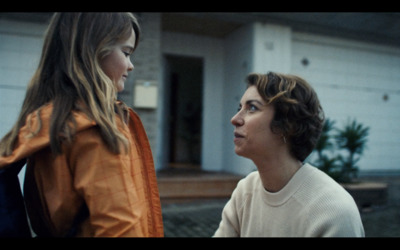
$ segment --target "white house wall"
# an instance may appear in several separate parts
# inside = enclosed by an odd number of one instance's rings
[[[398,164],[400,160],[400,113],[398,109],[400,102],[400,90],[398,83],[400,76],[400,49],[343,39],[294,32],[287,27],[283,26],[255,23],[233,33],[225,39],[225,72],[224,103],[225,107],[224,116],[224,170],[240,174],[247,174],[255,167],[247,160],[237,156],[233,153],[232,126],[226,123],[234,113],[230,108],[237,106],[244,89],[244,71],[264,73],[268,71],[276,71],[284,73],[292,73],[303,77],[313,85],[320,99],[327,117],[336,121],[337,127],[341,128],[349,119],[354,118],[364,125],[370,127],[370,132],[366,149],[359,163],[360,174],[380,174],[400,172]],[[245,70],[242,65],[248,65]]]
[[[309,81],[315,88],[325,111],[326,117],[336,121],[336,127],[341,128],[350,119],[354,118],[364,125],[370,127],[370,134],[368,138],[367,147],[359,163],[360,173],[377,172],[387,172],[400,171],[400,125],[400,113],[398,109],[400,105],[400,90],[398,82],[400,78],[400,49],[341,39],[337,39],[301,33],[294,33],[292,47],[292,58],[291,63],[292,73],[299,74]],[[300,62],[305,59],[310,63],[306,66]]]
[[[28,83],[32,76],[40,58],[40,54],[43,41],[43,34],[45,30],[46,26],[28,23],[2,20],[0,20],[0,96],[0,120],[0,137],[10,130],[16,120],[20,110]]]
[[[202,169],[209,170],[220,171],[222,164],[222,157],[221,153],[222,145],[222,138],[224,133],[222,129],[222,115],[223,111],[222,107],[223,85],[223,42],[221,39],[205,37],[195,35],[169,32],[163,32],[162,37],[161,50],[163,54],[167,54],[199,57],[203,58],[204,62],[203,79],[204,79],[203,100],[202,149],[202,154],[201,159],[202,165]],[[164,157],[161,156],[163,148],[158,147],[157,157],[161,159]]]
[[[224,72],[225,76],[224,89],[222,97],[224,101],[223,103],[224,109],[222,114],[223,140],[223,146],[221,154],[221,157],[223,157],[222,166],[223,171],[244,175],[256,169],[253,163],[249,160],[245,158],[237,156],[234,152],[233,134],[234,128],[230,121],[233,116],[237,111],[239,107],[240,100],[246,88],[245,79],[248,73],[253,70],[254,60],[253,53],[254,33],[254,29],[253,25],[246,25],[235,31],[225,38],[224,42],[225,56]]]
[[[0,137],[2,137],[11,129],[15,122],[20,111],[25,94],[26,88],[36,68],[40,58],[41,49],[43,41],[43,36],[46,26],[30,23],[0,20],[0,109]],[[19,176],[21,183],[23,183],[25,168],[23,168]]]
[[[260,73],[267,73],[267,71],[275,71],[283,73],[290,73],[290,67],[291,51],[291,35],[292,33],[290,27],[286,26],[276,25],[261,23],[254,23],[252,28],[254,29],[253,48],[253,55],[254,61],[252,71]]]
[[[398,109],[400,102],[400,91],[398,83],[400,76],[400,49],[343,39],[294,32],[287,26],[268,25],[256,23],[244,26],[223,39],[162,31],[161,40],[162,53],[202,57],[204,61],[204,74],[202,166],[205,170],[225,171],[243,174],[255,169],[250,161],[234,154],[232,128],[230,119],[236,111],[241,97],[245,89],[244,78],[251,71],[266,72],[272,70],[297,74],[308,80],[316,89],[328,118],[335,120],[339,127],[350,118],[356,118],[358,122],[370,127],[367,148],[359,164],[361,172],[400,171],[398,164],[400,160],[400,113]],[[40,55],[44,32],[47,25],[16,21],[0,20],[0,118],[0,136],[4,135],[14,123],[21,106],[27,85],[37,65]],[[157,152],[153,152],[158,158],[162,151],[162,144],[157,143]],[[308,66],[301,63],[307,60]]]

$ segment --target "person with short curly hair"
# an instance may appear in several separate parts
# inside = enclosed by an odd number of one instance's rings
[[[324,113],[316,93],[309,83],[299,76],[270,72],[266,74],[250,73],[247,78],[247,88],[240,101],[238,113],[230,120],[234,127],[235,154],[252,160],[257,167],[257,171],[252,172],[239,182],[230,199],[225,206],[222,213],[222,220],[213,237],[364,237],[365,233],[357,205],[351,195],[341,186],[325,173],[305,161],[313,150],[321,134],[324,122]]]

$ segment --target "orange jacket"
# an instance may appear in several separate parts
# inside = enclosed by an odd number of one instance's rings
[[[35,137],[27,137],[31,131],[36,131],[38,124],[36,112],[29,115],[25,126],[20,129],[19,140],[12,154],[6,157],[0,157],[0,168],[12,162],[28,157],[24,188],[24,195],[33,230],[40,235],[47,231],[52,236],[62,236],[67,233],[82,204],[86,203],[90,216],[79,225],[77,236],[82,237],[160,237],[164,236],[163,229],[161,207],[154,166],[151,150],[144,128],[136,113],[129,109],[129,122],[127,127],[118,119],[118,127],[129,140],[129,153],[115,154],[109,151],[100,136],[99,131],[94,122],[88,119],[86,115],[80,112],[73,112],[77,125],[77,132],[72,145],[63,147],[63,153],[54,157],[51,152],[49,145],[49,121],[52,110],[52,103],[43,107],[40,112],[43,127]]]

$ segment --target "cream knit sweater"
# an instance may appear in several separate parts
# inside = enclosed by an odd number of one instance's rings
[[[322,171],[308,164],[304,164],[296,173],[285,187],[276,193],[270,193],[263,188],[258,171],[253,172],[239,182],[230,199],[223,209],[222,219],[214,237],[365,237],[364,230],[358,209],[351,195],[341,186]]]

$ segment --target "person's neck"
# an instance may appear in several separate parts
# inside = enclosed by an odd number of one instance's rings
[[[290,156],[284,155],[280,157],[275,156],[268,159],[261,159],[257,161],[252,160],[256,165],[263,185],[266,190],[270,192],[277,192],[281,190],[290,180],[302,165],[300,161]]]

